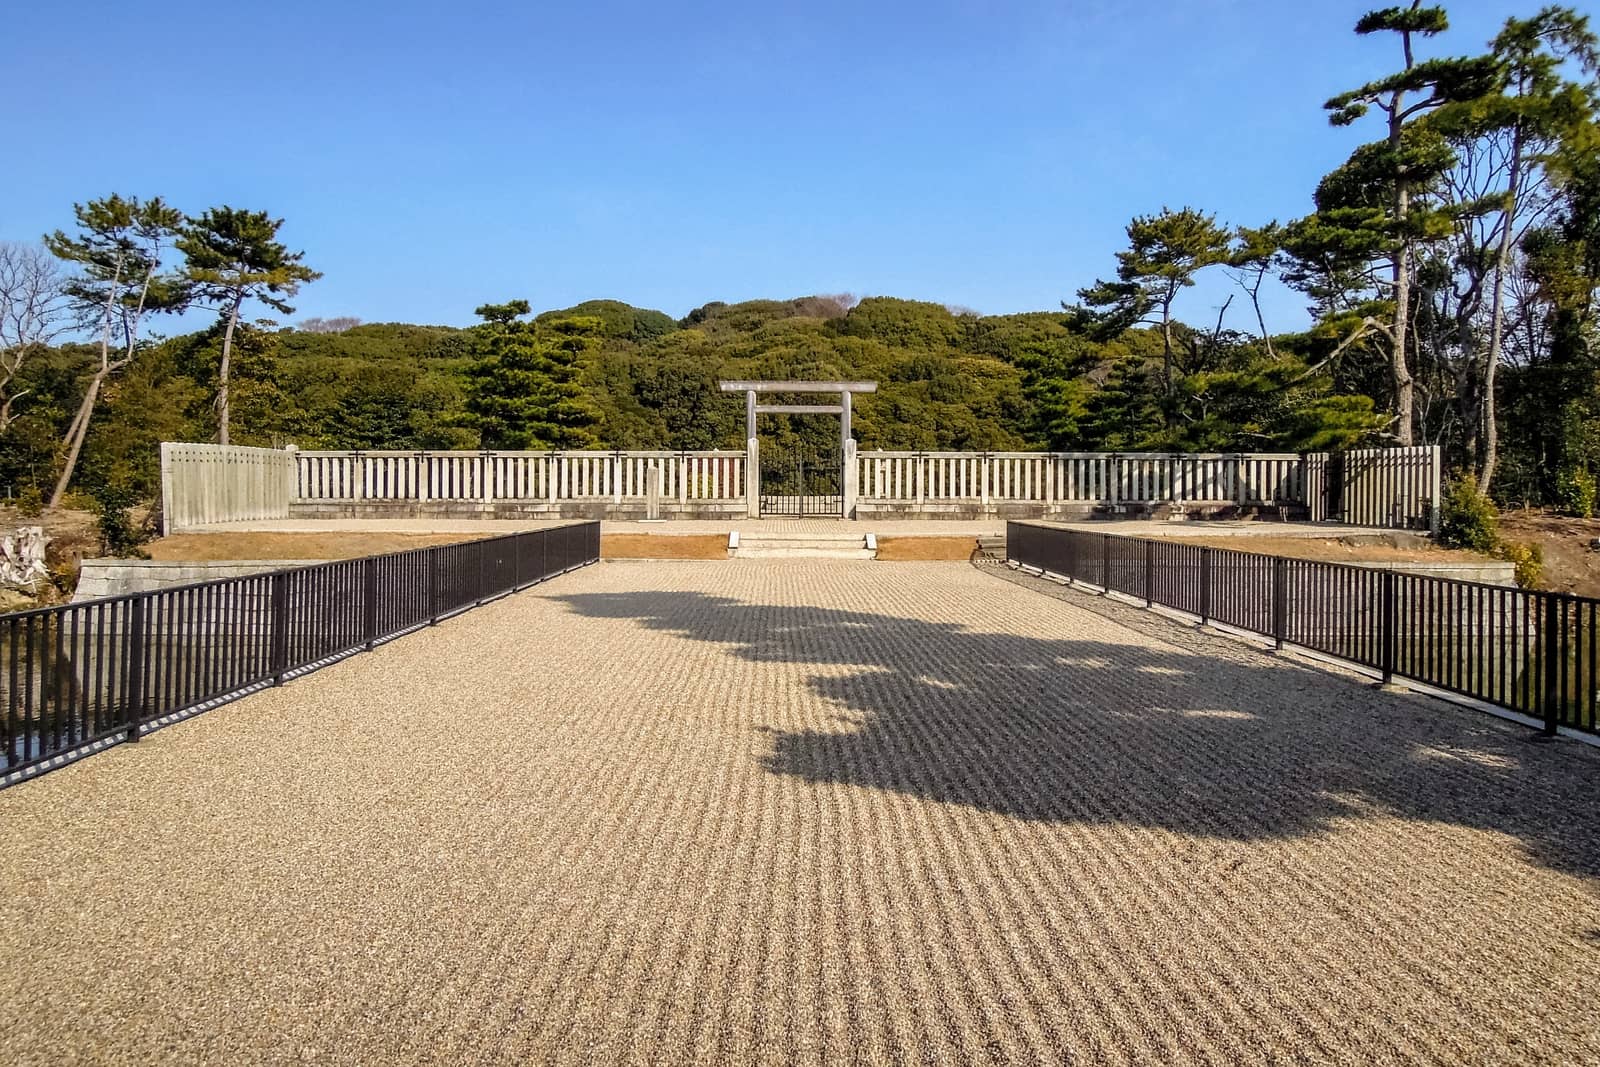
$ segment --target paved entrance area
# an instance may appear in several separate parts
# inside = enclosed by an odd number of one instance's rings
[[[0,1046],[7,1062],[628,1063],[1574,1063],[1600,1060],[1600,827],[1594,815],[1600,758],[1578,743],[1539,744],[1485,716],[1362,684],[987,567],[816,561],[608,563],[585,569],[0,794]]]

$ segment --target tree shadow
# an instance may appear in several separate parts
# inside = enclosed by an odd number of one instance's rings
[[[775,774],[889,790],[1031,820],[1134,825],[1242,842],[1320,833],[1336,820],[1382,813],[1494,831],[1516,837],[1537,862],[1571,873],[1600,877],[1600,823],[1592,813],[1596,758],[1577,743],[1535,744],[1532,733],[1422,697],[1381,693],[1347,677],[1280,659],[1241,663],[1238,648],[1217,656],[1204,647],[1221,639],[1171,635],[1188,646],[1019,636],[894,615],[752,603],[690,591],[570,594],[559,599],[584,616],[624,620],[717,646],[747,661],[819,665],[807,686],[842,709],[838,728],[776,731],[764,766]]]

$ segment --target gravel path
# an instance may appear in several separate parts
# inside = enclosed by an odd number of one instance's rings
[[[1600,1062],[1599,758],[1578,743],[1532,744],[1528,732],[1422,698],[1376,693],[1351,680],[1010,574],[960,564],[613,562],[584,570],[0,793],[0,1055],[8,1062],[753,1064]]]

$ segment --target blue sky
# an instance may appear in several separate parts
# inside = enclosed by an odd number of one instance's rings
[[[524,296],[540,309],[606,296],[680,315],[702,302],[844,291],[928,299],[994,313],[1051,308],[1113,267],[1130,216],[1191,203],[1236,224],[1305,214],[1315,182],[1377,128],[1330,129],[1320,108],[1326,97],[1393,68],[1397,47],[1349,31],[1368,4],[1313,0],[1060,0],[1054,3],[901,2],[488,4],[284,2],[219,7],[180,0],[152,6],[90,3],[20,4],[6,15],[0,62],[7,165],[0,167],[0,237],[25,240],[70,222],[71,203],[111,192],[162,196],[193,213],[221,202],[284,216],[283,238],[327,276],[301,292],[295,317],[353,315],[365,320],[467,324],[476,304]],[[1529,14],[1541,0],[1449,3],[1453,31],[1427,46],[1430,53],[1477,52],[1509,14]],[[1179,306],[1184,318],[1207,322],[1230,288],[1220,274]],[[1269,326],[1291,330],[1306,321],[1295,294],[1271,294]]]

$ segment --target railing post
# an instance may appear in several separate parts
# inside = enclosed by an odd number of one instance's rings
[[[1212,584],[1211,580],[1212,560],[1212,549],[1203,545],[1200,550],[1200,588],[1199,593],[1200,625],[1204,626],[1209,623],[1212,609]]]
[[[1379,634],[1380,664],[1383,686],[1392,685],[1396,668],[1397,634],[1397,623],[1396,576],[1393,570],[1385,570],[1380,573],[1380,630]]]
[[[473,543],[476,549],[477,561],[477,577],[475,589],[475,603],[480,606],[486,598],[487,580],[485,571],[487,556],[486,546],[489,539],[479,539]]]
[[[1110,591],[1111,557],[1111,534],[1103,534],[1101,585],[1102,590],[1101,595],[1108,595]]]
[[[1559,631],[1562,614],[1560,597],[1554,594],[1543,594],[1545,600],[1543,625],[1544,631],[1542,643],[1544,667],[1543,735],[1551,737],[1556,736],[1561,722],[1564,698],[1560,682],[1562,651]]]
[[[1276,650],[1282,650],[1285,643],[1287,616],[1287,559],[1283,557],[1274,557],[1272,563],[1273,586],[1272,595],[1272,605],[1273,617],[1272,621],[1274,645]]]
[[[427,605],[430,626],[438,624],[439,619],[439,598],[440,588],[442,548],[437,547],[428,550],[427,565]]]
[[[369,556],[362,561],[364,596],[364,624],[365,648],[370,651],[374,648],[378,633],[378,601],[376,557]]]
[[[285,570],[272,574],[270,588],[271,640],[270,663],[273,685],[282,685],[288,666],[289,634],[289,574]]]
[[[140,596],[129,604],[128,665],[127,731],[126,740],[133,743],[139,741],[139,726],[144,713],[145,672],[144,667],[146,607],[148,598]]]
[[[1153,541],[1146,539],[1144,543],[1144,572],[1143,579],[1146,608],[1153,607]]]

